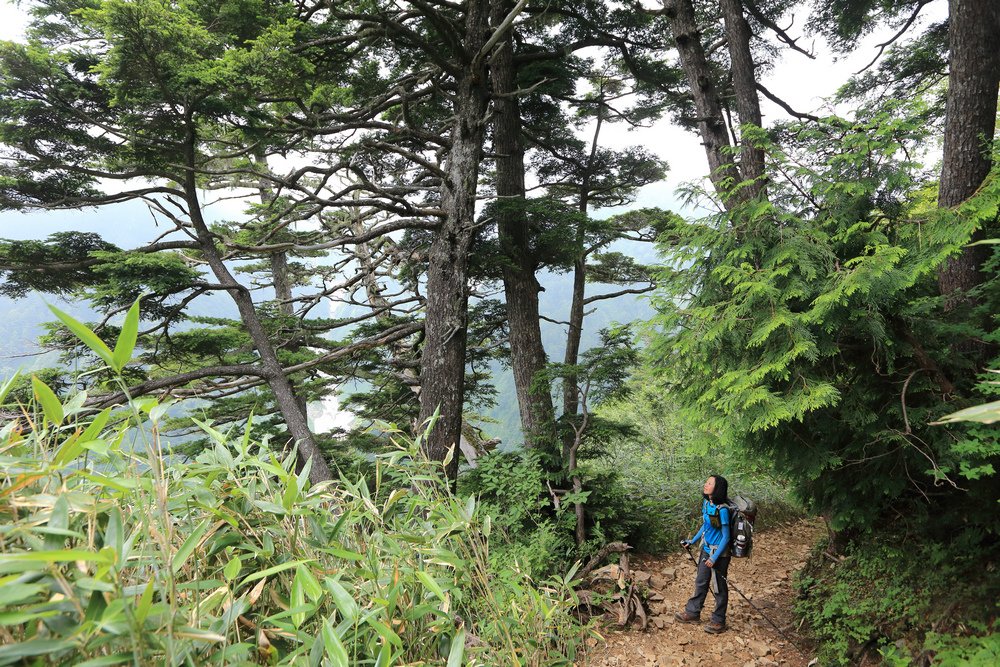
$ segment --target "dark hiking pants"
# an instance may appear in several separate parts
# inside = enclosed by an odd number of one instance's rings
[[[700,616],[703,607],[710,588],[713,569],[723,576],[717,576],[718,593],[715,600],[715,607],[711,617],[712,622],[723,624],[725,623],[728,601],[728,585],[725,579],[728,575],[728,569],[731,557],[725,556],[716,561],[713,568],[709,568],[705,565],[708,555],[702,550],[700,554],[694,594],[687,602],[685,609],[689,614]]]

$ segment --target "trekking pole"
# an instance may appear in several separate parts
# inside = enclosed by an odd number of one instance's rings
[[[780,635],[804,658],[809,658],[799,647],[796,643],[785,634],[779,626],[758,607],[741,591],[729,581],[727,577],[719,572],[713,572],[722,578],[726,583],[730,587],[734,590],[754,609],[777,630]],[[697,562],[691,553],[688,545],[685,545],[685,549],[691,561],[697,566]]]

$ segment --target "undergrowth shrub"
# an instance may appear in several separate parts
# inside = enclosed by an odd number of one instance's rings
[[[295,473],[294,454],[282,454],[247,429],[225,433],[198,421],[211,444],[191,459],[173,454],[156,432],[169,407],[148,399],[133,400],[121,411],[90,412],[81,393],[61,401],[42,381],[32,379],[34,401],[20,406],[0,429],[0,664],[145,664],[446,665],[572,665],[587,629],[577,620],[572,574],[536,580],[514,562],[502,566],[490,558],[492,519],[474,499],[452,496],[438,478],[440,466],[420,458],[418,444],[393,436],[397,450],[374,459],[372,480],[344,478],[312,486],[307,469]]]
[[[1000,631],[995,621],[991,628],[981,624],[970,629],[975,633],[971,636],[960,636],[930,632],[925,639],[924,650],[933,655],[933,663],[940,667],[982,666],[986,667],[1000,664]]]
[[[624,534],[620,537],[641,551],[653,553],[674,549],[679,541],[691,535],[700,521],[702,485],[709,475],[720,474],[727,478],[731,495],[740,494],[753,499],[759,507],[757,529],[764,529],[802,517],[804,513],[785,483],[775,476],[769,463],[739,451],[718,449],[705,449],[695,443],[691,427],[678,417],[676,408],[645,375],[647,369],[641,369],[633,381],[635,385],[626,399],[600,406],[600,412],[605,418],[623,423],[622,434],[595,451],[587,453],[587,467],[611,479],[626,502],[618,524]]]
[[[994,661],[967,661],[959,656],[984,656],[1000,647],[989,625],[997,616],[1000,587],[990,573],[996,566],[987,550],[982,550],[960,530],[949,545],[908,539],[900,533],[888,531],[879,536],[853,540],[838,563],[821,554],[825,546],[821,543],[797,581],[799,596],[795,610],[807,621],[820,646],[819,660],[823,665],[850,665],[880,654],[891,664],[906,665],[919,658],[927,658],[935,664],[998,664]]]
[[[539,453],[533,449],[509,452],[494,451],[480,458],[476,468],[464,472],[459,478],[459,495],[475,495],[479,500],[483,514],[490,516],[495,530],[502,531],[505,537],[491,552],[491,562],[501,569],[516,566],[533,576],[543,576],[566,569],[573,556],[572,527],[567,523],[573,520],[571,510],[560,513],[553,507],[545,486],[545,476]]]

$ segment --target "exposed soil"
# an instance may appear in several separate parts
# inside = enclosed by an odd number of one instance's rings
[[[654,558],[633,558],[631,568],[651,573],[650,622],[646,630],[608,626],[601,631],[607,643],[596,642],[589,650],[586,664],[592,667],[672,667],[678,665],[711,665],[719,667],[762,667],[773,666],[806,667],[813,657],[808,641],[797,633],[796,621],[791,611],[795,594],[791,584],[795,573],[803,567],[809,552],[824,532],[821,521],[805,520],[757,533],[754,537],[754,551],[751,559],[733,559],[729,569],[729,580],[772,620],[794,644],[784,637],[731,587],[726,633],[712,636],[703,630],[703,624],[684,624],[674,620],[674,612],[682,609],[693,591],[696,569],[685,552]],[[701,618],[708,621],[713,600],[710,592]]]

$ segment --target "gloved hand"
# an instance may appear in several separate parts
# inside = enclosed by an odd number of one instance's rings
[[[686,548],[690,546],[691,542],[685,539],[680,541],[681,546]]]

